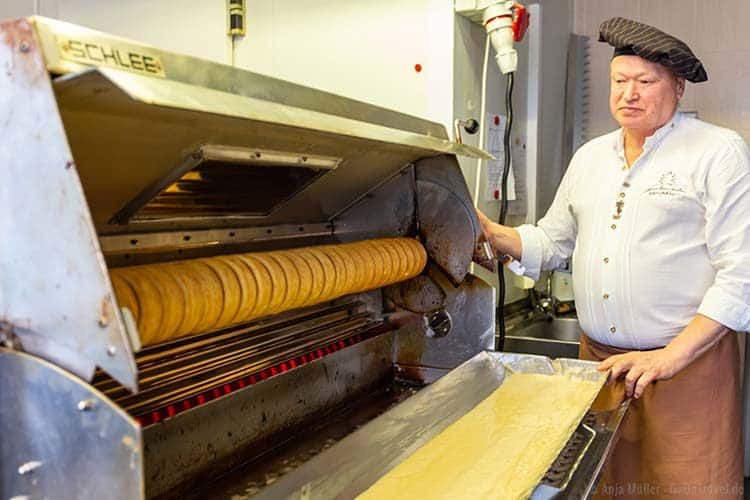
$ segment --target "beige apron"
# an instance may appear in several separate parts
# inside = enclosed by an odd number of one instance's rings
[[[737,333],[728,333],[714,346],[669,380],[651,383],[639,400],[633,400],[622,424],[621,435],[602,476],[594,498],[675,498],[686,499],[741,498],[743,482],[739,358]],[[628,351],[600,344],[582,334],[579,355],[581,359],[600,361],[612,355]],[[617,405],[624,398],[624,383],[620,382],[605,387],[610,404]]]

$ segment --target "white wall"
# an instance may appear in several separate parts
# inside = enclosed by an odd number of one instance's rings
[[[452,66],[451,54],[453,41],[452,2],[444,0],[347,0],[271,0],[263,2],[249,2],[248,36],[239,44],[237,64],[249,69],[432,120],[448,126],[452,119]],[[422,65],[421,73],[415,70],[416,63]]]
[[[453,21],[452,2],[444,0],[381,0],[377,2],[370,0],[247,0],[247,35],[236,43],[236,64],[240,67],[429,119],[449,126],[452,120],[452,67]],[[45,0],[49,6],[40,13],[110,33],[142,41],[164,49],[184,53],[227,64],[231,62],[231,45],[226,34],[226,2],[199,0],[128,0]],[[19,4],[12,16],[31,12],[23,6],[34,2],[13,0]],[[421,72],[415,70],[415,64],[421,65]]]
[[[0,0],[0,19],[27,16],[35,14],[62,20],[154,45],[167,50],[186,53],[219,62],[227,62],[228,44],[226,34],[225,1],[179,0],[130,0],[126,1],[108,0]]]
[[[165,50],[185,53],[198,57],[224,63],[228,62],[229,44],[226,32],[225,1],[189,0],[95,0],[56,0],[59,19],[153,45]]]
[[[609,17],[622,16],[648,23],[685,41],[705,65],[709,76],[709,82],[688,85],[685,96],[681,104],[681,109],[698,111],[701,119],[736,130],[750,143],[750,94],[747,90],[747,83],[750,79],[750,31],[746,30],[750,17],[750,0],[723,0],[719,3],[695,0],[575,0],[575,32],[592,37],[591,50],[591,119],[589,125],[589,136],[593,137],[617,128],[608,111],[608,66],[613,50],[606,44],[597,42],[599,24]]]
[[[32,15],[38,12],[38,3],[33,0],[2,0],[0,3],[0,20]]]

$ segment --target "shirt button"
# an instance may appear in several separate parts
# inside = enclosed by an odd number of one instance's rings
[[[615,326],[611,326],[613,327],[610,327],[610,331],[611,333],[615,333],[616,331],[616,330]]]
[[[628,188],[630,187],[630,183],[626,182],[623,182],[623,186],[624,188]]]
[[[610,295],[608,293],[604,293],[603,296],[604,299],[609,299]]]
[[[620,198],[624,198],[625,197],[625,193],[624,192],[620,192],[619,194]]]
[[[616,224],[613,224],[611,225],[611,229],[614,229],[612,230],[616,229],[617,225],[616,227]]]
[[[607,257],[606,256],[603,260],[605,264],[608,263],[609,263],[609,258]]]

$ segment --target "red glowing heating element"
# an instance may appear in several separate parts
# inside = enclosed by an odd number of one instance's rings
[[[383,328],[376,328],[367,332],[327,345],[316,350],[285,361],[237,380],[207,390],[197,395],[167,406],[158,409],[143,415],[138,415],[134,418],[142,428],[159,422],[195,407],[206,403],[267,379],[339,351],[385,331]]]

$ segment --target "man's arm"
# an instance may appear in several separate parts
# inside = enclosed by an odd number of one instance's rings
[[[536,225],[524,224],[515,228],[503,226],[492,221],[477,210],[478,217],[488,241],[499,254],[507,254],[520,262],[526,270],[526,275],[535,280],[539,279],[540,271],[548,269],[554,269],[571,256],[577,233],[577,223],[571,209],[571,193],[575,180],[575,157],[574,157],[559,186],[553,201],[546,214]]]
[[[725,326],[705,316],[697,314],[685,328],[664,348],[648,351],[634,351],[624,354],[611,356],[599,364],[598,369],[604,371],[611,369],[610,381],[614,381],[625,373],[625,392],[628,397],[640,398],[646,388],[651,382],[670,379],[718,342],[723,336],[731,330]]]
[[[727,333],[733,331],[719,322],[698,313],[684,330],[664,348],[670,351],[679,365],[686,366],[712,347]]]

